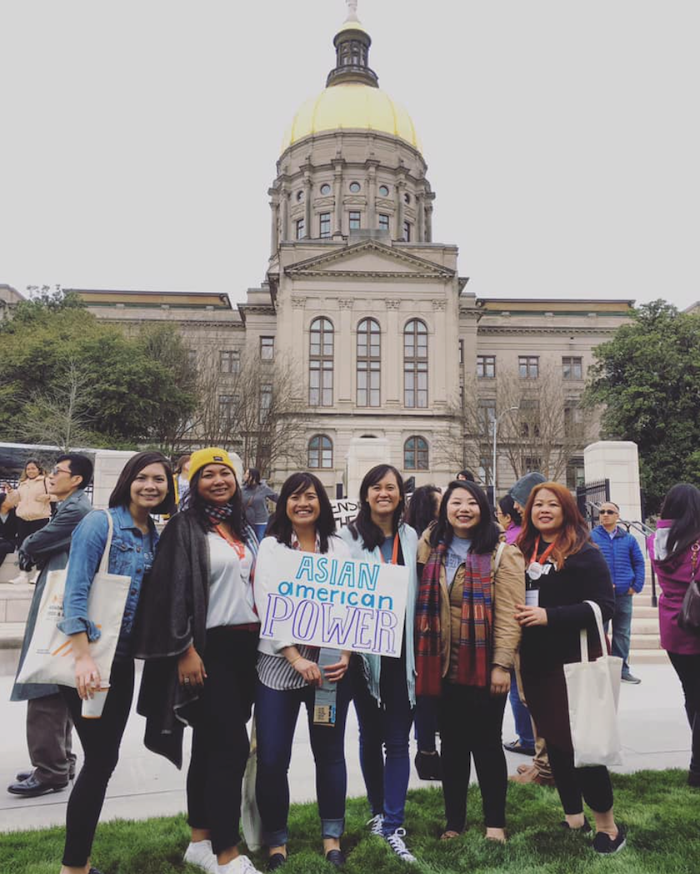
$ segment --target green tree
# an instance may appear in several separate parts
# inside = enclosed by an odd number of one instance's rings
[[[641,480],[647,497],[647,512],[656,512],[665,493],[674,484],[681,481],[697,482],[700,469],[700,316],[682,313],[661,299],[636,309],[633,322],[618,329],[613,339],[594,349],[596,362],[591,369],[585,397],[587,403],[603,405],[602,438],[634,441],[639,447]]]
[[[17,440],[31,428],[35,442],[53,442],[56,422],[47,420],[43,440],[41,436],[41,410],[47,410],[62,397],[71,397],[74,410],[80,410],[80,437],[97,446],[128,446],[144,442],[159,442],[164,431],[163,421],[188,415],[194,405],[194,393],[183,390],[178,381],[183,368],[174,366],[178,351],[186,357],[185,350],[173,334],[169,357],[156,353],[158,344],[145,335],[129,338],[119,328],[99,321],[73,296],[59,292],[45,293],[18,305],[13,318],[0,325],[0,439]],[[70,372],[81,374],[79,391],[70,391]]]

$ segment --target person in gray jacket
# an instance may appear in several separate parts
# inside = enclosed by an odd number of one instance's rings
[[[263,539],[270,515],[267,504],[267,499],[277,502],[279,495],[261,481],[260,471],[255,468],[249,468],[245,473],[242,491],[243,505],[247,523],[254,528],[259,541]]]
[[[19,674],[33,634],[39,608],[49,571],[64,569],[67,565],[72,533],[79,523],[92,509],[92,503],[83,490],[92,480],[93,466],[88,457],[75,453],[69,453],[59,456],[48,478],[49,491],[58,500],[58,510],[48,524],[24,540],[19,550],[20,566],[27,569],[36,564],[41,570],[30,606],[18,669]],[[49,684],[21,684],[16,679],[10,696],[13,701],[27,700],[27,743],[33,770],[17,773],[17,781],[8,787],[8,792],[22,797],[34,797],[65,789],[75,770],[75,756],[72,751],[72,719],[57,686]]]

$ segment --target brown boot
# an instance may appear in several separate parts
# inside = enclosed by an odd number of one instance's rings
[[[532,783],[544,786],[554,786],[556,781],[550,776],[542,775],[535,766],[525,767],[524,771],[508,777],[511,781],[522,784],[527,784]]]

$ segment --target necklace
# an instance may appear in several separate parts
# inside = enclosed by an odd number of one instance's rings
[[[533,554],[531,558],[530,563],[527,569],[527,575],[532,580],[537,580],[542,576],[544,564],[555,546],[556,540],[549,545],[538,560],[538,553],[540,542],[539,534],[535,543]]]

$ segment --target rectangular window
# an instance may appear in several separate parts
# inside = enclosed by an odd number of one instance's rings
[[[349,230],[356,230],[361,228],[361,211],[349,211]]]
[[[578,439],[582,437],[583,433],[583,411],[578,405],[577,400],[569,400],[564,408],[564,432],[566,437],[572,439]]]
[[[496,399],[481,399],[478,403],[478,425],[479,435],[483,437],[487,437],[493,433],[493,424],[496,418]]]
[[[260,388],[259,422],[261,425],[265,423],[272,404],[272,385],[268,383],[263,383]]]
[[[386,214],[379,214],[378,221],[378,227],[380,231],[389,232],[390,228],[390,216]]]
[[[518,361],[520,378],[529,379],[536,379],[539,375],[539,356],[519,356]]]
[[[580,486],[585,485],[585,471],[583,458],[579,457],[574,457],[568,462],[566,473],[566,487],[572,490]]]
[[[326,238],[331,237],[331,213],[322,213],[319,217],[319,234],[320,238]]]
[[[477,377],[492,379],[496,377],[496,356],[479,355],[477,358]]]
[[[520,401],[519,409],[520,423],[520,435],[524,438],[540,437],[540,411],[539,400],[525,398]]]
[[[260,359],[270,361],[274,359],[274,337],[264,336],[260,336]]]
[[[569,357],[562,357],[562,375],[564,380],[583,380],[583,365],[581,357]]]
[[[537,457],[531,457],[527,456],[523,458],[524,470],[524,474],[532,472],[542,472],[542,465],[541,458]]]
[[[359,359],[357,363],[357,377],[358,381],[357,390],[357,405],[365,407],[380,407],[380,372],[381,362],[378,360],[363,360]]]
[[[428,404],[428,373],[427,362],[412,362],[405,365],[405,398],[404,402],[406,407],[415,408],[427,408]]]
[[[404,241],[409,242],[411,241],[411,223],[406,220],[403,224],[403,237]]]
[[[303,218],[296,221],[295,225],[296,231],[296,239],[299,240],[303,239],[305,235],[305,221]]]
[[[309,406],[333,406],[333,363],[332,359],[313,360],[309,363],[310,374],[309,397]]]
[[[219,395],[219,418],[222,423],[229,423],[233,421],[235,417],[235,410],[238,400],[238,395]]]
[[[239,372],[240,366],[240,350],[220,350],[220,371],[223,373],[227,373],[234,374]]]

